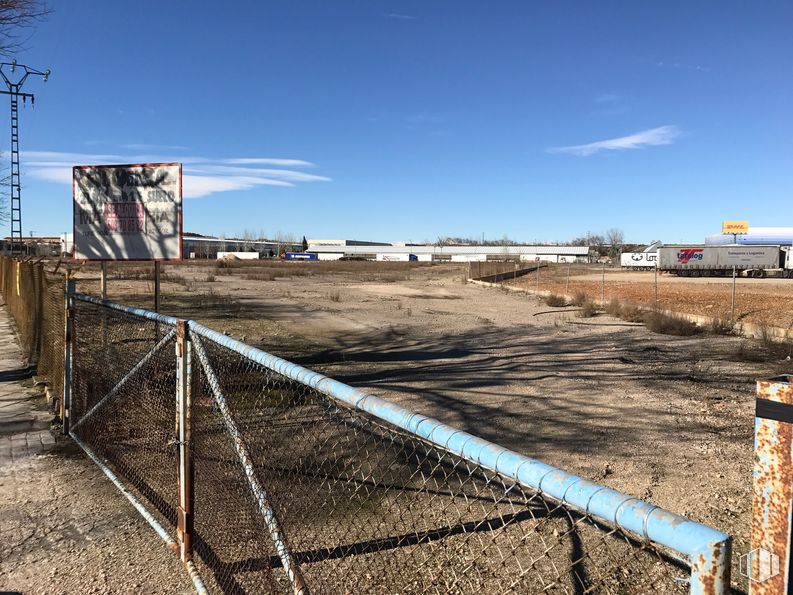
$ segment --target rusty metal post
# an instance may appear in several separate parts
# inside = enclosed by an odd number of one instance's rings
[[[741,557],[741,572],[750,579],[752,595],[764,595],[788,593],[793,586],[790,579],[791,539],[791,513],[793,509],[793,417],[793,376],[788,375],[757,381],[755,429],[755,448],[753,482],[753,497],[751,531],[751,551]]]
[[[70,429],[70,420],[71,404],[73,388],[73,370],[74,306],[75,280],[67,277],[65,284],[65,300],[64,307],[65,311],[64,346],[64,371],[63,394],[61,400],[60,412],[62,423],[63,434],[68,436]]]
[[[160,291],[161,267],[160,261],[154,261],[154,311],[158,314],[160,311],[161,304]]]
[[[107,289],[107,261],[103,260],[101,263],[101,300],[108,300]]]
[[[606,264],[604,260],[602,267],[602,271],[601,294],[601,305],[605,307],[605,274]]]
[[[177,536],[180,548],[179,554],[182,561],[186,563],[192,560],[193,514],[194,493],[193,489],[194,471],[191,448],[191,347],[187,331],[187,326],[185,320],[179,320],[176,324],[176,402],[178,417],[178,491],[179,505],[177,513]]]

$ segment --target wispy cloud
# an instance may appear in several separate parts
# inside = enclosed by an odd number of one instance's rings
[[[611,104],[619,102],[622,98],[618,95],[613,93],[604,93],[595,97],[595,102],[601,104]]]
[[[294,159],[262,158],[232,158],[221,161],[224,163],[233,164],[256,165],[272,165],[288,167],[313,167],[314,164],[306,161]]]
[[[135,143],[129,144],[120,145],[120,148],[137,151],[159,151],[163,150],[168,151],[182,151],[189,150],[189,147],[178,145],[163,145],[140,143]]]
[[[417,17],[410,15],[403,14],[397,13],[387,13],[383,15],[387,18],[399,20],[416,20]]]
[[[709,72],[711,68],[696,64],[690,64],[678,62],[658,61],[654,64],[659,68],[677,69],[686,70],[690,70],[702,72]]]
[[[646,130],[630,135],[579,145],[549,148],[548,153],[559,153],[580,156],[590,156],[603,151],[642,149],[649,146],[671,145],[681,134],[680,128],[673,125],[667,125]]]
[[[249,190],[259,186],[274,186],[289,187],[302,183],[331,181],[329,177],[296,170],[315,166],[305,160],[261,157],[229,157],[214,159],[198,156],[189,156],[166,158],[142,154],[106,154],[45,151],[25,151],[21,154],[26,172],[39,179],[57,183],[72,184],[72,166],[86,164],[97,165],[118,163],[179,162],[183,163],[183,190],[185,198],[200,198],[219,192]],[[275,168],[262,165],[279,166]]]

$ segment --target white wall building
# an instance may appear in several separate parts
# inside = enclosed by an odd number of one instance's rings
[[[319,260],[337,260],[343,257],[363,258],[380,261],[397,260],[409,260],[411,254],[419,261],[448,262],[493,261],[509,259],[525,261],[562,262],[587,262],[589,257],[589,246],[518,245],[500,246],[445,246],[427,245],[383,244],[343,240],[308,240],[308,252],[317,252]]]

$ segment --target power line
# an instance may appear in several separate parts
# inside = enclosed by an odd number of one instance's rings
[[[50,70],[42,71],[20,64],[14,60],[9,63],[0,63],[0,75],[7,86],[7,91],[0,90],[0,94],[10,95],[11,103],[11,171],[10,180],[11,192],[10,196],[11,226],[11,254],[21,253],[23,249],[22,236],[21,199],[20,166],[19,161],[19,98],[21,97],[24,105],[29,98],[34,106],[35,98],[33,94],[20,91],[30,75],[42,76],[45,83],[49,79]],[[21,73],[14,77],[18,68]]]

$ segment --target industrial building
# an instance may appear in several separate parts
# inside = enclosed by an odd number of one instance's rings
[[[750,226],[747,234],[716,234],[705,237],[705,245],[723,245],[732,244],[755,245],[793,245],[793,227],[756,227]]]
[[[298,251],[302,250],[302,244],[298,243],[234,238],[224,238],[205,236],[189,233],[185,233],[183,237],[183,257],[194,259],[216,259],[219,252],[244,252],[257,253],[262,258],[275,257],[283,252]]]
[[[396,243],[392,244],[356,241],[352,240],[321,240],[309,239],[308,244],[308,252],[316,253],[319,260],[338,260],[342,258],[361,258],[380,261],[404,261],[413,260],[431,262],[459,262],[512,260],[553,262],[589,262],[590,250],[588,246],[527,245],[459,246]]]

